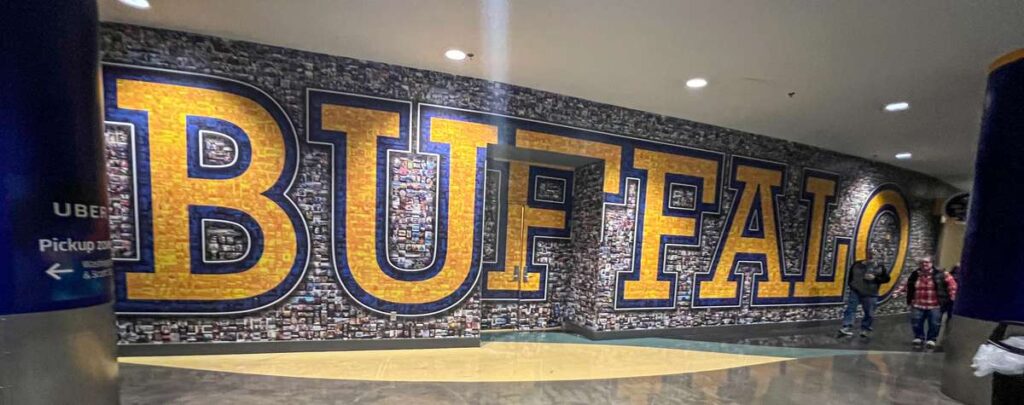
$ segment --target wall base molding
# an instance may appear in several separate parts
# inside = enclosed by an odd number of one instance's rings
[[[407,349],[462,348],[480,346],[480,337],[469,338],[423,338],[336,340],[306,341],[229,342],[137,344],[123,344],[118,346],[118,356],[155,356],[244,354],[333,351],[382,350]]]
[[[567,321],[564,325],[564,331],[578,334],[590,340],[604,340],[658,337],[663,338],[686,339],[695,339],[711,337],[726,339],[733,338],[782,336],[809,329],[826,329],[837,328],[841,326],[841,319],[820,320],[756,324],[677,328],[615,330],[599,331]],[[880,315],[875,318],[875,323],[900,322],[906,322],[907,314]]]
[[[155,356],[271,353],[337,351],[416,349],[456,348],[480,347],[482,341],[479,337],[466,338],[380,339],[304,341],[233,342],[201,343],[123,344],[118,346],[118,356]],[[713,338],[724,339],[750,337],[767,337],[787,335],[799,332],[813,332],[817,329],[830,329],[840,327],[841,319],[792,322],[681,328],[614,330],[610,331],[598,331],[570,322],[565,322],[561,330],[580,335],[591,340],[603,340],[657,337],[662,338],[687,339]],[[877,316],[875,323],[906,322],[906,314]]]

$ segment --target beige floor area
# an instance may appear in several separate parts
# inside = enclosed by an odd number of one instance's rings
[[[488,342],[477,348],[283,353],[224,355],[137,357],[121,357],[122,363],[285,377],[375,381],[489,382],[591,380],[679,374],[731,368],[791,360],[790,358],[659,348],[615,345],[529,342]]]

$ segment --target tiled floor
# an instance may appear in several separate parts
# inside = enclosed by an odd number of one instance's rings
[[[577,336],[560,333],[522,333],[487,335],[482,349],[445,349],[387,353],[353,352],[288,355],[194,356],[190,359],[179,358],[126,359],[122,366],[122,396],[124,404],[320,404],[489,404],[493,403],[622,404],[684,403],[763,404],[937,404],[956,403],[940,394],[938,386],[942,355],[928,352],[854,350],[863,345],[909,350],[898,322],[883,326],[872,340],[894,340],[890,343],[835,339],[832,328],[818,332],[801,331],[790,335],[811,337],[750,339],[739,343],[706,342],[653,338],[592,342]],[[808,346],[818,340],[825,349],[786,346]],[[446,364],[458,372],[446,373],[441,370]]]

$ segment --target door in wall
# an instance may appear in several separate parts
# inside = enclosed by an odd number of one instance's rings
[[[564,271],[568,263],[567,256],[571,254],[571,244],[568,237],[554,237],[537,235],[549,229],[534,226],[545,216],[551,216],[551,211],[523,205],[509,204],[507,210],[504,266],[502,272],[492,272],[488,275],[487,286],[493,294],[500,293],[501,297],[488,299],[482,303],[482,329],[487,330],[540,330],[558,328],[562,323],[559,312],[561,303],[549,295],[548,288],[561,282],[551,283],[547,278]]]
[[[483,302],[482,310],[483,314],[482,328],[486,330],[499,331],[519,330],[522,321],[527,319],[520,319],[522,310],[520,297],[524,279],[530,277],[525,273],[526,241],[526,218],[527,206],[519,204],[511,204],[507,206],[506,227],[504,271],[490,273],[487,282],[487,286],[491,291],[504,293],[502,298],[492,298]]]
[[[573,168],[541,164],[534,162],[512,160],[488,163],[487,201],[484,219],[483,268],[481,330],[540,330],[560,327],[572,250],[570,226],[573,196]]]

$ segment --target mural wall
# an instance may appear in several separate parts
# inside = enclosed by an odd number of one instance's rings
[[[903,311],[900,284],[915,257],[933,252],[938,222],[930,214],[932,199],[953,192],[950,186],[922,175],[802,145],[523,88],[433,72],[175,32],[109,24],[103,29],[103,78],[119,324],[121,343],[455,337],[476,336],[482,328],[556,328],[568,321],[598,330],[699,326],[837,318],[843,301],[846,266],[873,250],[898,277],[883,287],[882,313]],[[597,163],[577,167],[488,159],[488,145],[505,145],[581,158]]]

